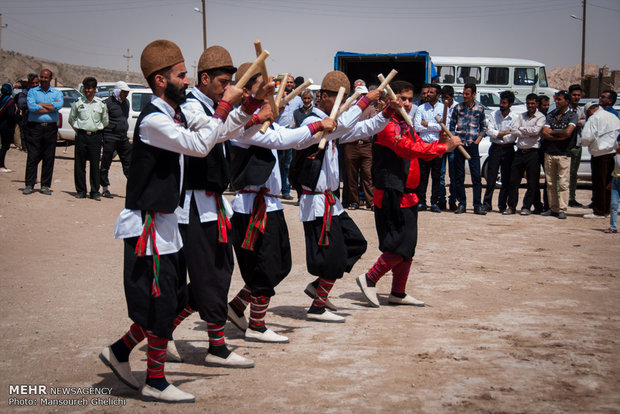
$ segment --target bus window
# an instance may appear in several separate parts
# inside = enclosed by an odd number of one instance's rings
[[[442,83],[450,84],[454,83],[455,77],[455,70],[453,66],[436,66],[436,68],[439,78],[439,82]]]
[[[459,75],[457,79],[457,83],[462,84],[469,83],[480,84],[481,78],[481,68],[479,67],[459,66],[458,71]]]
[[[509,69],[506,67],[486,67],[485,70],[485,84],[490,85],[507,85],[509,77]]]
[[[514,85],[534,85],[536,82],[536,68],[528,68],[516,67],[514,70]]]
[[[438,66],[437,69],[438,74],[440,77],[440,82],[445,83],[454,83],[455,79],[455,70],[454,66]]]
[[[546,68],[542,67],[540,68],[539,69],[539,82],[538,86],[541,87],[548,87],[548,86],[545,69]]]

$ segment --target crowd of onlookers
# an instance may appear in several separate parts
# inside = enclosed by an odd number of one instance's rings
[[[419,211],[466,213],[467,207],[465,184],[465,160],[468,164],[473,192],[473,214],[484,215],[494,209],[493,197],[499,179],[501,184],[495,206],[501,214],[537,214],[565,219],[568,207],[584,207],[575,197],[582,147],[587,146],[591,155],[592,197],[585,218],[604,218],[612,213],[608,232],[617,232],[616,221],[620,172],[617,140],[620,130],[620,121],[614,107],[618,95],[612,90],[603,90],[598,101],[579,106],[583,92],[580,85],[571,85],[568,90],[558,91],[553,97],[555,108],[550,111],[550,97],[530,93],[526,98],[527,111],[520,113],[511,110],[516,96],[510,91],[501,92],[499,108],[491,113],[476,100],[476,84],[464,84],[462,103],[455,102],[453,87],[425,84],[409,115],[415,131],[421,140],[429,143],[443,138],[442,123],[452,134],[460,136],[466,153],[455,151],[438,158],[419,161],[420,177],[417,192]],[[120,80],[105,101],[95,95],[97,80],[88,76],[83,82],[83,96],[72,105],[69,122],[76,132],[75,149],[75,185],[77,198],[111,198],[108,174],[114,154],[119,154],[124,174],[128,175],[131,146],[127,133],[129,107],[126,99],[130,88]],[[23,194],[32,194],[37,180],[37,168],[41,164],[40,193],[50,195],[57,137],[58,111],[63,105],[63,94],[51,86],[52,71],[44,69],[17,84],[15,91],[9,83],[2,84],[0,102],[0,173],[13,172],[5,164],[6,154],[12,143],[16,124],[20,132],[20,149],[28,153]],[[365,205],[370,210],[373,206],[372,163],[372,136],[358,141],[341,145],[343,204],[353,211]],[[312,91],[306,90],[287,105],[276,121],[282,126],[293,127],[300,125],[316,103]],[[292,157],[292,150],[279,151],[283,187],[281,197],[292,201],[288,172]],[[488,151],[485,191],[483,195],[479,147],[482,139],[488,136],[491,142]],[[289,77],[281,82],[288,93],[304,82],[302,78]],[[354,82],[354,90],[363,95],[376,88],[359,79]],[[518,209],[518,190],[525,175],[527,189]],[[368,119],[377,113],[378,107],[370,105],[361,118]],[[86,162],[89,161],[89,192],[86,180]],[[544,186],[540,186],[540,168],[544,171]],[[430,197],[426,197],[430,180]],[[446,171],[450,177],[446,187]]]
[[[529,94],[526,98],[527,111],[520,113],[511,110],[516,96],[510,91],[502,91],[498,109],[489,113],[476,99],[476,84],[464,84],[462,103],[455,102],[453,87],[428,84],[421,89],[419,100],[414,103],[410,115],[415,132],[425,143],[440,140],[444,134],[439,119],[454,134],[459,136],[470,159],[457,150],[440,158],[419,161],[420,181],[417,191],[419,211],[464,213],[467,209],[465,186],[465,160],[468,164],[473,192],[473,214],[485,215],[494,209],[493,195],[500,179],[501,185],[495,206],[502,215],[520,214],[524,216],[535,214],[566,219],[568,207],[591,208],[592,213],[582,214],[586,218],[603,218],[611,216],[608,232],[617,232],[616,222],[618,199],[617,181],[620,176],[618,145],[620,121],[614,107],[617,95],[612,89],[603,91],[598,102],[590,102],[583,106],[578,105],[583,93],[580,85],[571,85],[569,89],[558,91],[553,97],[555,108],[549,112],[550,98],[544,95]],[[372,181],[370,175],[372,160],[371,141],[360,140],[358,144],[344,144],[344,170],[343,203],[351,209],[359,208],[361,198],[368,208],[372,206]],[[590,205],[584,206],[575,199],[578,171],[583,146],[588,147],[591,157],[592,196]],[[483,196],[479,147],[485,136],[491,141],[488,151],[485,192]],[[527,188],[518,210],[519,188],[525,175]],[[540,169],[544,172],[544,186],[540,186]],[[429,200],[427,194],[429,180],[432,181]],[[446,170],[451,181],[446,189]],[[358,84],[365,89],[361,79]],[[347,153],[356,154],[352,159]],[[354,152],[346,147],[354,147]]]
[[[19,92],[13,90],[9,83],[2,85],[2,98],[0,104],[0,131],[2,138],[2,148],[0,152],[0,173],[14,172],[5,165],[6,154],[14,138],[15,126],[18,125],[20,135],[19,148],[27,153],[25,176],[25,185],[22,191],[24,195],[34,194],[38,171],[38,165],[41,164],[40,186],[40,194],[52,195],[51,189],[58,132],[59,110],[63,107],[64,99],[63,93],[50,85],[54,74],[48,69],[42,69],[39,74],[28,74],[28,80],[18,82]],[[127,177],[131,152],[131,147],[127,133],[128,127],[129,105],[126,99],[130,89],[124,81],[117,82],[111,96],[104,101],[95,95],[97,88],[97,79],[87,76],[83,81],[83,95],[72,106],[68,121],[72,128],[76,131],[75,142],[74,177],[76,191],[75,197],[81,199],[87,197],[86,164],[88,160],[89,170],[90,198],[99,201],[103,197],[112,198],[109,188],[108,172],[114,155],[118,154]],[[103,193],[99,192],[103,186]]]

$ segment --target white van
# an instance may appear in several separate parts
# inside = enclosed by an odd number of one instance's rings
[[[461,92],[465,83],[474,83],[480,88],[503,90],[510,90],[523,102],[528,93],[544,94],[551,97],[558,90],[548,87],[545,67],[543,63],[531,60],[506,58],[470,57],[449,57],[435,56],[431,58],[437,72],[438,82],[441,86],[449,85],[453,87],[456,92]]]

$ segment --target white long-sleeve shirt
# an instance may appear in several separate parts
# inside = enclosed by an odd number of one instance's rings
[[[589,151],[593,157],[595,157],[616,152],[615,151],[617,138],[620,132],[620,120],[613,114],[599,107],[587,120],[582,130],[581,141],[581,146],[588,146]]]
[[[234,130],[239,124],[244,125],[252,117],[239,108],[232,111],[226,121],[226,129],[220,119],[209,117],[203,112],[191,111],[182,109],[187,121],[187,128],[174,122],[174,109],[161,98],[154,96],[150,102],[163,112],[154,112],[143,118],[140,124],[140,136],[134,138],[139,139],[146,144],[169,151],[191,156],[205,157],[221,137],[223,130]],[[160,254],[167,254],[174,253],[180,250],[183,244],[178,227],[177,214],[155,213],[153,218],[155,225],[155,241]],[[120,239],[139,237],[143,229],[142,215],[140,210],[123,209],[120,214],[115,226],[114,237]],[[183,180],[183,157],[179,156],[181,179],[178,186],[180,191]],[[151,243],[147,243],[146,255],[152,255]]]
[[[487,120],[487,134],[490,138],[492,143],[499,144],[510,144],[515,142],[515,138],[510,133],[501,138],[497,138],[500,131],[510,130],[513,123],[518,114],[514,112],[510,112],[505,118],[499,108],[493,112]]]
[[[515,138],[518,149],[526,150],[527,149],[540,148],[541,138],[541,132],[543,127],[546,122],[546,116],[537,110],[531,118],[526,111],[517,115],[511,127],[511,136]]]
[[[436,102],[434,106],[429,103],[431,102],[426,102],[417,109],[414,119],[414,130],[424,142],[431,143],[439,140],[439,132],[441,131],[441,127],[434,117],[436,116],[443,117],[444,105],[440,102]],[[422,126],[422,121],[425,121],[429,124],[426,126]]]

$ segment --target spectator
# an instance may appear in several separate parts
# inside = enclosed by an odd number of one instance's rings
[[[290,184],[288,178],[289,169],[292,158],[292,149],[285,150],[278,150],[278,159],[280,167],[282,184],[282,191],[281,198],[287,200],[293,200],[293,198],[290,194]],[[281,112],[279,117],[275,121],[280,125],[289,128],[293,126],[293,115],[294,111],[303,106],[302,99],[298,96],[297,96],[291,100]],[[295,87],[294,76],[288,76],[285,88],[286,95],[287,94],[293,91]]]
[[[82,80],[84,95],[72,104],[68,122],[76,132],[75,144],[74,175],[76,194],[76,198],[82,199],[86,197],[86,176],[85,171],[87,159],[90,165],[90,198],[100,202],[101,196],[99,192],[100,186],[100,165],[103,136],[103,129],[108,125],[109,121],[107,106],[100,98],[95,96],[98,81],[92,77],[87,77]]]
[[[13,170],[7,168],[5,162],[6,155],[13,140],[15,130],[15,126],[17,122],[17,112],[15,103],[12,94],[13,87],[8,83],[4,83],[0,89],[0,139],[1,143],[0,154],[0,173],[11,173]]]
[[[15,100],[18,109],[20,113],[19,123],[20,129],[21,151],[27,152],[27,143],[30,132],[28,128],[28,116],[29,114],[27,98],[28,92],[33,87],[39,86],[39,78],[37,74],[33,73],[28,75],[28,80],[26,88],[24,89],[16,95]]]
[[[579,106],[579,102],[582,96],[582,87],[578,84],[572,84],[568,89],[570,97],[569,110],[576,112],[578,116],[578,122],[577,126],[574,130],[571,138],[570,149],[571,156],[569,190],[569,207],[576,207],[580,208],[584,206],[576,200],[577,175],[581,159],[582,152],[582,148],[580,145],[580,140],[581,130],[585,121],[585,115],[583,107]]]
[[[446,210],[446,199],[445,178],[446,164],[448,164],[450,181],[449,188],[449,195],[448,199],[450,211],[454,211],[457,209],[456,198],[454,166],[454,153],[457,151],[452,151],[444,154],[442,158],[442,168],[440,178],[440,195],[439,206],[442,210]],[[447,85],[442,88],[442,103],[447,107],[445,125],[449,125],[453,111],[458,104],[454,99],[454,90],[452,86]]]
[[[616,153],[614,157],[615,162],[614,169],[612,173],[611,193],[610,214],[610,227],[604,231],[607,233],[617,233],[617,223],[618,207],[620,196],[620,135],[616,143]]]
[[[567,90],[561,90],[553,96],[557,108],[548,113],[542,132],[542,136],[545,141],[545,170],[550,209],[541,214],[545,216],[554,216],[560,219],[566,219],[566,212],[568,205],[568,193],[570,166],[570,139],[574,130],[577,126],[578,118],[576,113],[568,110],[570,96]]]
[[[441,128],[435,117],[437,116],[442,118],[444,110],[444,105],[438,101],[441,90],[440,86],[436,84],[426,84],[422,90],[426,90],[426,101],[417,110],[414,119],[414,129],[423,141],[429,144],[439,140],[439,134]],[[440,178],[443,159],[440,157],[435,157],[428,160],[421,158],[419,162],[420,173],[419,184],[416,192],[419,198],[418,211],[426,211],[428,207],[426,201],[426,197],[427,187],[430,174],[432,179],[431,196],[431,202],[430,211],[437,213],[442,212],[439,206],[440,198]]]
[[[28,150],[25,177],[25,187],[22,194],[28,195],[33,193],[36,181],[38,164],[42,162],[41,173],[41,194],[52,195],[51,187],[55,157],[55,152],[58,133],[58,110],[63,107],[64,98],[60,91],[50,86],[54,74],[48,69],[41,69],[39,77],[41,85],[31,88],[28,92],[27,98],[28,110],[28,128],[31,132],[27,142]]]
[[[487,183],[483,203],[483,208],[487,211],[491,211],[493,194],[496,184],[498,173],[501,169],[501,188],[499,192],[498,203],[499,212],[507,215],[516,213],[514,208],[507,208],[508,193],[510,184],[511,168],[514,156],[514,146],[515,138],[511,133],[511,128],[518,114],[510,111],[515,99],[514,93],[510,91],[503,91],[500,95],[500,101],[499,108],[493,112],[488,121],[487,135],[489,136],[492,143],[490,147],[487,162],[488,167],[487,172]]]
[[[343,199],[345,199],[349,210],[356,210],[361,206],[359,186],[361,181],[362,189],[367,210],[372,209],[373,203],[373,196],[374,190],[371,173],[372,161],[372,145],[370,137],[362,137],[355,141],[340,145],[343,155],[343,165],[345,172],[343,179],[344,183],[343,188]],[[373,103],[365,109],[360,117],[360,121],[369,119],[376,115],[378,111]],[[364,81],[359,79],[354,82],[355,92],[360,92],[362,97],[369,93]]]
[[[539,112],[546,116],[548,112],[550,105],[550,99],[548,96],[544,95],[539,95],[537,99],[537,103]]]
[[[459,136],[465,149],[472,159],[468,161],[471,176],[473,191],[473,196],[474,214],[485,215],[486,211],[482,208],[481,197],[482,188],[480,174],[480,158],[478,146],[486,132],[484,108],[475,101],[476,89],[476,85],[472,83],[465,83],[463,91],[463,95],[464,101],[456,106],[453,111],[450,123],[450,131]],[[465,176],[465,169],[464,167],[465,159],[461,152],[455,152],[455,158],[454,162],[455,168],[455,185],[456,197],[458,201],[458,206],[455,212],[457,214],[465,213],[466,209]]]
[[[547,192],[547,187],[546,174],[544,177],[544,184],[542,190],[542,202],[540,194],[535,194],[534,201],[534,212],[538,211],[543,212],[548,210],[549,206]],[[537,98],[538,111],[542,113],[546,117],[548,110],[550,106],[550,99],[545,95],[539,95]],[[539,162],[544,171],[545,166],[544,159],[544,147],[545,143],[541,136],[540,146],[538,152]]]
[[[531,205],[535,202],[535,196],[540,194],[539,187],[540,166],[538,158],[538,149],[540,146],[540,134],[546,121],[545,117],[541,112],[537,110],[537,98],[536,94],[529,94],[526,98],[527,111],[517,115],[511,129],[511,135],[516,139],[517,149],[511,166],[510,181],[508,193],[508,206],[512,211],[516,211],[518,200],[518,189],[525,171],[527,182],[527,190],[524,197],[520,214],[523,215],[531,215]],[[540,210],[537,211],[535,206],[535,213],[540,214]]]
[[[293,116],[294,127],[299,127],[305,117],[312,113],[313,105],[313,95],[311,90],[307,89],[301,93],[302,106],[294,111]]]
[[[615,105],[617,98],[617,93],[613,90],[609,89],[603,91],[599,99],[599,105],[609,112],[620,118],[619,114],[612,106]]]
[[[590,101],[585,107],[587,119],[582,132],[582,140],[581,144],[588,147],[591,154],[592,192],[593,212],[589,214],[584,215],[584,218],[603,218],[609,213],[610,201],[610,190],[609,185],[611,181],[611,174],[614,168],[614,157],[616,142],[620,132],[620,120],[611,113],[600,109],[600,105]]]
[[[113,197],[109,190],[110,183],[108,174],[115,152],[118,154],[125,177],[128,176],[132,148],[127,134],[128,130],[129,103],[127,99],[130,89],[125,82],[121,81],[116,83],[111,96],[106,99],[105,103],[107,107],[109,122],[103,131],[103,154],[101,159],[100,174],[100,179],[103,190],[102,195],[106,198],[111,198]]]
[[[304,77],[300,76],[299,76],[294,79],[295,88],[296,88],[303,84],[305,81]]]

